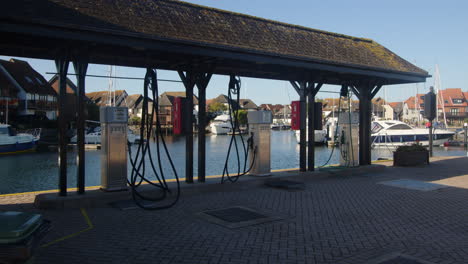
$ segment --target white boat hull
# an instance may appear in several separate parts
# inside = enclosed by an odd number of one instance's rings
[[[315,130],[314,137],[314,142],[317,144],[326,144],[327,142],[327,131],[325,130]],[[300,130],[296,130],[295,132],[295,136],[298,143],[300,142]],[[308,134],[306,131],[306,142],[308,142]]]

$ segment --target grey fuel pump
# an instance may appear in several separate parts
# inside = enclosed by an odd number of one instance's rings
[[[249,111],[247,115],[249,126],[249,134],[252,138],[253,143],[253,147],[256,151],[255,155],[250,155],[250,163],[254,162],[253,163],[250,173],[250,175],[257,176],[267,176],[271,174],[271,165],[270,161],[271,149],[271,130],[270,126],[272,122],[272,115],[271,111],[260,110],[258,111]]]

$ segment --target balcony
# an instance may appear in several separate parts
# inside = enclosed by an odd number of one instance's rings
[[[19,108],[24,108],[27,101],[27,107],[28,109],[43,110],[56,110],[57,108],[57,102],[46,101],[40,100],[20,100],[19,103]]]
[[[468,112],[457,112],[459,113],[451,112],[446,112],[445,114],[446,118],[468,118]]]

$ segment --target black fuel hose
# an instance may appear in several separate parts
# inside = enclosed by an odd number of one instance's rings
[[[140,126],[140,139],[138,147],[136,151],[135,157],[133,157],[130,144],[128,146],[128,151],[132,169],[130,177],[127,182],[131,189],[132,193],[132,197],[137,206],[146,210],[158,210],[170,208],[177,203],[180,197],[180,183],[178,175],[168,149],[162,132],[159,115],[159,94],[157,80],[157,74],[156,70],[148,68],[144,80],[144,91],[142,107],[142,114]],[[167,203],[161,202],[166,199],[172,192],[167,183],[165,175],[163,171],[163,164],[161,158],[162,155],[160,147],[160,142],[163,146],[164,152],[168,160],[175,179],[177,184],[176,196],[173,200]],[[138,189],[144,181],[146,183],[160,191],[160,194],[155,197],[142,194]],[[153,156],[151,149],[151,137],[154,133],[155,138],[157,163],[159,170],[158,174]],[[148,101],[149,99],[148,90],[151,90],[152,99],[153,103],[151,107],[151,113],[148,113]],[[149,179],[147,175],[148,171],[156,178],[156,182]],[[146,170],[146,157],[150,164],[150,169]],[[153,130],[154,117],[156,117],[156,129]],[[146,202],[152,202],[149,206]]]
[[[242,176],[250,172],[255,162],[257,150],[253,143],[253,133],[251,133],[246,143],[240,129],[239,116],[239,107],[234,106],[236,101],[239,105],[241,83],[240,79],[231,74],[228,89],[228,109],[230,118],[229,121],[232,129],[232,133],[222,174],[221,183],[223,183],[227,180],[233,183],[237,181]],[[229,162],[233,146],[235,151],[237,166],[237,173],[232,175],[229,171]],[[252,161],[247,168],[249,154],[252,152]],[[236,135],[237,131],[239,133],[240,143],[239,143]],[[236,100],[233,100],[232,94],[236,94]]]

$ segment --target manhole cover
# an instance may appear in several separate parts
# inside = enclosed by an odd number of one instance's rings
[[[262,213],[246,207],[236,206],[222,209],[205,211],[197,214],[206,220],[211,222],[217,224],[224,226],[228,228],[237,228],[242,227],[273,221],[282,219],[282,218],[268,214]]]
[[[253,211],[248,210],[238,207],[233,207],[231,208],[223,209],[219,210],[207,211],[205,213],[212,216],[216,217],[224,221],[235,223],[254,220],[268,217],[264,215]]]
[[[398,253],[394,253],[386,255],[385,255],[371,261],[365,263],[368,264],[434,264],[434,263],[419,259],[412,256],[402,254]]]
[[[291,181],[287,180],[271,180],[265,182],[265,185],[270,187],[283,189],[290,190],[303,190],[304,188],[304,184],[300,182]]]
[[[449,186],[438,184],[427,182],[415,180],[405,179],[398,179],[400,180],[395,180],[389,181],[379,182],[379,184],[396,187],[415,190],[424,191],[430,191],[449,187]]]
[[[382,261],[384,262],[379,262],[379,264],[422,264],[424,263],[419,261],[419,260],[407,258],[408,257],[399,256],[388,260]]]

